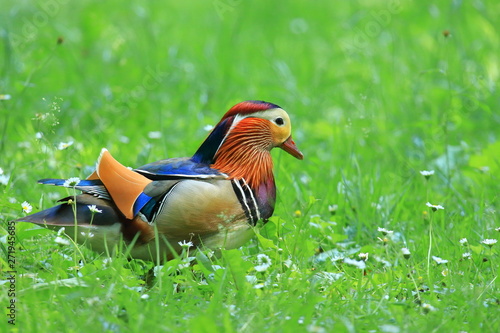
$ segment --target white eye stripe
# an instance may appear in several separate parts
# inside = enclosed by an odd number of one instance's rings
[[[236,114],[230,127],[223,139],[221,141],[219,147],[217,148],[217,152],[226,140],[228,136],[241,120],[248,118],[259,118],[266,119],[280,127],[290,126],[289,122],[290,122],[288,115],[284,110],[280,108],[272,109],[262,111],[258,111],[253,113],[247,114]],[[276,121],[280,118],[283,123],[284,124],[280,124]]]

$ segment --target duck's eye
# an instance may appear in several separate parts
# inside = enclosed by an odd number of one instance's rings
[[[284,119],[280,117],[279,117],[275,119],[275,123],[279,126],[285,125],[284,124]]]

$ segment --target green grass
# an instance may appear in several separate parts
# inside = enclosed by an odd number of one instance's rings
[[[214,124],[230,106],[245,99],[261,99],[280,104],[292,116],[294,139],[306,158],[301,162],[281,152],[274,152],[279,201],[273,219],[258,231],[259,236],[240,249],[224,251],[219,259],[199,254],[186,269],[187,253],[157,269],[155,278],[149,273],[154,263],[126,259],[120,252],[109,259],[83,248],[56,244],[57,233],[17,223],[15,246],[16,294],[16,326],[8,325],[8,243],[0,242],[2,278],[0,331],[22,332],[217,332],[460,332],[500,332],[499,244],[487,248],[481,240],[499,238],[500,124],[499,102],[500,6],[497,1],[393,1],[337,1],[250,2],[222,0],[185,4],[174,0],[150,3],[109,1],[43,2],[6,0],[0,14],[0,93],[12,97],[0,101],[0,166],[10,181],[0,185],[0,237],[7,234],[9,220],[23,216],[21,202],[30,201],[35,211],[52,206],[66,191],[35,184],[38,178],[86,176],[91,172],[101,147],[107,147],[124,165],[137,166],[164,158],[191,155],[206,136],[205,125]],[[262,272],[256,271],[260,253],[268,256],[273,264]],[[359,253],[369,253],[364,271],[348,261],[359,260]],[[443,205],[445,210],[431,211],[425,202]],[[57,150],[59,142],[75,142],[66,150]],[[427,181],[420,170],[436,170]],[[147,136],[156,130],[163,134],[159,140]],[[384,237],[378,226],[394,232]],[[408,259],[402,255],[403,246],[412,253]],[[438,265],[432,255],[449,261]]]

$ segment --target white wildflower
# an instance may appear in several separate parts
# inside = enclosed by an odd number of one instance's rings
[[[448,260],[446,260],[436,256],[432,256],[432,259],[438,264],[444,264],[448,263]]]
[[[383,243],[385,245],[387,245],[389,242],[390,241],[388,237],[382,237],[384,238],[378,237],[376,238]]]
[[[58,230],[56,238],[55,237],[54,242],[61,245],[66,245],[64,246],[70,245],[70,241],[66,238],[63,235],[65,231],[65,228],[63,227]]]
[[[208,132],[212,130],[214,127],[213,125],[205,125],[203,128],[204,130]]]
[[[162,133],[159,131],[152,131],[148,133],[148,137],[151,139],[160,139],[162,137]]]
[[[366,264],[365,261],[358,261],[353,259],[347,258],[345,258],[344,261],[344,263],[355,266],[360,269],[364,269],[366,268]]]
[[[358,256],[361,260],[366,261],[367,261],[369,257],[369,253],[359,253]]]
[[[187,268],[191,266],[191,261],[195,259],[194,257],[186,257],[188,258],[183,258],[181,262],[177,266],[177,268],[181,270]]]
[[[257,257],[257,265],[253,268],[258,272],[263,272],[267,270],[272,264],[272,262],[270,258],[265,254],[258,254]]]
[[[43,132],[36,132],[35,134],[35,138],[38,139],[42,139],[43,137]]]
[[[66,246],[69,245],[70,245],[70,241],[67,239],[60,236],[57,236],[54,240],[55,243]]]
[[[497,243],[497,239],[485,239],[481,241],[481,243],[490,247],[490,248]]]
[[[258,282],[258,278],[256,276],[252,275],[246,275],[245,277],[248,283],[253,284],[251,285],[255,285]]]
[[[385,228],[378,227],[377,231],[381,232],[384,235],[389,235],[393,234],[393,231],[392,230],[388,230]]]
[[[428,170],[423,170],[419,172],[421,173],[420,174],[424,176],[427,180],[430,176],[434,175],[435,171],[434,170],[426,171]]]
[[[403,255],[403,256],[405,259],[409,259],[411,255],[411,253],[409,249],[405,247],[401,249],[401,251]]]
[[[467,238],[463,238],[459,240],[460,244],[465,246],[468,242]]]
[[[426,313],[436,311],[437,309],[431,305],[427,303],[423,303],[422,306],[423,311]]]
[[[102,262],[104,265],[108,265],[108,264],[112,263],[113,259],[110,257],[108,258],[104,258],[102,261]],[[156,267],[158,267],[157,265]]]
[[[70,177],[70,178],[66,180],[63,184],[64,187],[74,187],[80,182],[80,178],[76,177]]]
[[[162,265],[158,265],[153,267],[153,273],[155,277],[159,277],[163,275],[163,272],[162,271],[164,266]]]
[[[3,185],[7,185],[9,181],[10,177],[9,175],[0,174],[0,184]]]
[[[254,285],[254,289],[261,289],[265,287],[266,285],[266,283],[258,283]]]
[[[330,213],[330,214],[335,215],[338,209],[338,205],[336,204],[332,204],[334,205],[330,205],[329,204],[328,209]]]
[[[62,150],[66,149],[71,146],[72,146],[74,142],[72,141],[68,141],[70,142],[60,142],[57,147],[58,150]]]
[[[20,205],[22,206],[22,210],[27,214],[31,213],[32,209],[31,203],[30,205],[27,201],[25,201]]]
[[[434,211],[440,210],[444,210],[444,207],[440,205],[434,205],[429,202],[428,203],[427,201],[426,206],[430,208]]]
[[[472,254],[469,252],[464,253],[462,255],[463,259],[470,259],[472,258]]]
[[[98,213],[102,213],[102,210],[99,209],[95,206],[97,205],[89,205],[87,206],[89,209],[93,214]]]
[[[91,238],[95,236],[96,235],[91,232],[81,232],[80,234],[84,237],[86,237]]]
[[[194,244],[190,241],[186,242],[184,239],[183,241],[179,241],[178,244],[183,248],[187,249],[194,246]]]

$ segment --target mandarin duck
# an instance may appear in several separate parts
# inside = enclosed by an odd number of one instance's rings
[[[64,179],[42,179],[38,183],[75,188],[83,193],[59,200],[62,204],[16,220],[37,223],[53,229],[65,227],[67,235],[73,238],[76,234],[78,243],[88,245],[95,251],[103,253],[124,241],[131,246],[130,257],[148,260],[169,260],[182,251],[182,246],[186,244],[213,249],[239,247],[252,237],[254,227],[259,220],[266,220],[273,214],[276,197],[276,190],[270,149],[279,147],[298,159],[302,159],[303,155],[292,140],[290,119],[287,113],[277,105],[261,101],[246,101],[235,105],[225,114],[191,158],[173,158],[162,160],[133,169],[127,168],[114,159],[105,148],[101,152],[94,173],[84,180],[76,180],[73,184]]]

